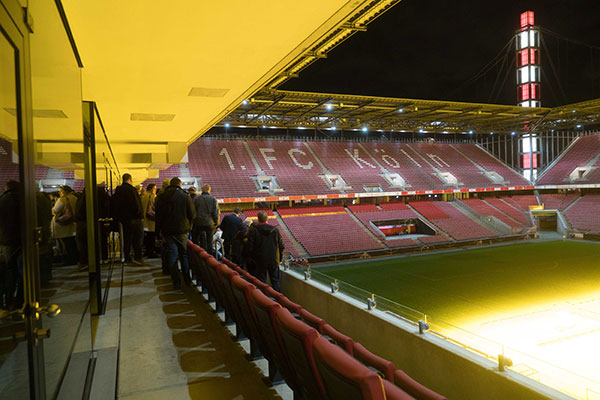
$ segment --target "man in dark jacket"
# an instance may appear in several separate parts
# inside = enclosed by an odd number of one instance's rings
[[[6,265],[4,273],[4,285],[5,307],[12,309],[17,308],[21,306],[23,302],[22,295],[22,278],[20,272],[22,272],[21,231],[19,208],[21,193],[21,187],[19,182],[13,181],[6,182],[5,191],[0,197],[0,250],[5,261]]]
[[[266,283],[267,272],[273,288],[278,291],[280,290],[279,276],[279,265],[283,256],[284,246],[281,235],[277,228],[267,223],[268,217],[266,211],[259,211],[258,216],[258,224],[253,224],[250,229],[248,240],[248,247],[254,263],[252,274],[260,280]]]
[[[143,227],[142,221],[143,215],[141,200],[136,188],[132,184],[132,176],[127,173],[123,175],[122,184],[116,188],[115,192],[111,200],[111,206],[113,215],[117,221],[121,222],[123,229],[123,240],[124,244],[123,253],[125,262],[132,262],[137,265],[144,265],[142,257]],[[134,261],[131,260],[130,253],[132,245],[134,252]]]
[[[239,216],[240,212],[239,208],[236,208],[233,213],[225,216],[221,222],[220,227],[223,232],[222,236],[224,243],[224,256],[229,259],[233,261],[231,257],[232,251],[232,247],[235,236],[239,229],[244,225],[242,220]]]
[[[179,258],[184,282],[189,285],[191,283],[187,253],[187,244],[189,232],[193,221],[196,216],[195,210],[191,198],[181,189],[181,180],[176,177],[171,179],[169,187],[156,198],[155,212],[156,232],[160,233],[164,241],[163,252],[163,259],[171,274],[174,288],[179,290],[180,284],[179,275],[177,271],[177,259]]]
[[[219,223],[219,218],[220,210],[216,199],[210,195],[211,188],[209,184],[202,185],[202,191],[201,195],[195,197],[193,201],[196,213],[196,216],[192,232],[192,240],[203,248],[208,252],[212,254],[213,252],[213,238],[216,231],[216,228]]]

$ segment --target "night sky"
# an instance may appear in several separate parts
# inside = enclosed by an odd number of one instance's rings
[[[516,104],[515,45],[511,45],[506,63],[502,49],[511,39],[519,26],[520,12],[531,10],[535,12],[535,23],[561,37],[541,32],[546,46],[542,46],[542,106],[556,106],[600,97],[600,0],[475,1],[471,0],[403,0],[368,26],[367,32],[358,32],[328,54],[328,58],[319,60],[300,73],[300,77],[288,81],[279,89],[424,99]],[[480,78],[470,81],[481,69],[499,54],[499,62]],[[594,49],[575,42],[579,42],[598,47]],[[550,59],[556,68],[551,68]]]

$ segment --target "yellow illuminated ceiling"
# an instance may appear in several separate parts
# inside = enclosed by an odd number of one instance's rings
[[[211,127],[245,98],[273,79],[333,29],[349,20],[357,11],[376,3],[397,3],[393,1],[372,2],[355,0],[251,1],[149,1],[137,0],[121,1],[63,0],[64,8],[83,63],[82,75],[83,99],[96,101],[111,142],[129,141],[134,142],[176,141],[190,143]],[[140,114],[133,121],[132,114]]]

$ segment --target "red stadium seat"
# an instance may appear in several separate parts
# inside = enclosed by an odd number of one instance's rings
[[[394,374],[395,368],[393,363],[378,356],[372,353],[359,343],[354,342],[353,347],[354,357],[361,362],[367,366],[372,368],[376,370],[387,380],[394,383]]]
[[[323,327],[322,333],[329,338],[334,341],[336,345],[337,345],[344,350],[350,355],[353,356],[354,353],[353,348],[354,341],[351,338],[341,333],[335,329],[330,325],[326,323]]]
[[[256,289],[251,292],[251,300],[259,330],[265,341],[265,343],[273,357],[278,368],[286,382],[299,398],[302,391],[296,371],[284,351],[279,329],[276,322],[276,314],[278,310],[282,309],[282,306],[265,295],[262,291]]]
[[[280,300],[278,299],[284,296],[283,294],[277,291],[270,286],[268,286],[262,291],[269,297],[270,297],[276,301]]]
[[[383,380],[383,386],[386,400],[412,400],[413,398],[412,396],[405,392],[400,388],[387,380]]]
[[[317,316],[302,308],[298,311],[299,315],[305,323],[316,329],[321,333],[323,333],[323,326],[325,325],[325,321],[321,318]]]
[[[301,321],[297,319],[286,309],[282,308],[277,311],[276,316],[276,321],[279,329],[284,350],[288,358],[295,369],[306,399],[316,399],[325,398],[325,394],[323,384],[316,368],[313,351],[313,342],[319,337],[319,333],[313,328]]]
[[[424,386],[407,375],[404,371],[400,370],[396,370],[394,373],[394,381],[396,385],[409,394],[418,400],[446,400],[446,397],[443,396]]]
[[[286,308],[291,312],[296,314],[300,314],[299,313],[302,308],[302,306],[289,300],[286,296],[282,294],[278,299],[278,301],[282,306]]]
[[[315,340],[313,345],[316,368],[322,380],[324,389],[328,399],[355,399],[378,400],[385,399],[385,397],[382,379],[374,372],[359,362],[337,346],[332,344],[326,338],[320,337]]]

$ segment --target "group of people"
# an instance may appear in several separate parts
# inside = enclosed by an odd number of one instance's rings
[[[108,260],[108,235],[111,230],[119,232],[121,228],[123,237],[121,255],[125,263],[136,265],[146,265],[144,258],[161,258],[163,272],[172,276],[174,287],[180,287],[180,275],[186,284],[191,284],[193,275],[198,275],[190,267],[187,255],[187,243],[190,239],[216,257],[224,256],[239,264],[265,283],[269,277],[273,287],[279,291],[279,264],[282,260],[284,248],[281,236],[277,228],[268,224],[268,215],[263,211],[259,211],[257,222],[250,219],[242,220],[240,210],[236,209],[220,221],[220,210],[217,200],[210,194],[211,186],[203,185],[199,195],[193,187],[183,190],[181,181],[178,177],[164,180],[160,191],[153,182],[143,190],[134,186],[131,174],[124,174],[120,185],[111,197],[104,186],[99,185],[96,192],[99,213],[98,218],[113,218],[113,225],[99,224],[102,247],[100,253],[101,260]],[[68,186],[61,186],[57,193],[36,193],[38,226],[42,228],[39,244],[41,282],[45,283],[52,279],[52,265],[77,265],[80,271],[87,269],[87,231],[86,196],[85,191],[78,193]],[[19,182],[9,180],[0,199],[0,308],[16,308],[23,304],[23,274],[19,209],[22,194]],[[222,236],[222,247],[215,246],[215,239]]]
[[[274,289],[279,290],[279,264],[282,259],[284,248],[283,241],[277,228],[267,223],[268,215],[263,211],[259,211],[257,223],[248,218],[245,223],[240,217],[240,209],[235,209],[233,214],[226,215],[220,224],[220,209],[217,201],[210,193],[212,188],[208,185],[203,185],[200,194],[185,192],[181,186],[181,180],[176,177],[170,180],[170,185],[156,197],[153,208],[155,219],[155,229],[159,234],[162,250],[163,272],[172,276],[174,288],[180,287],[180,272],[185,284],[191,284],[192,275],[197,275],[197,271],[191,271],[187,254],[187,243],[189,238],[217,258],[224,256],[241,265],[263,282],[267,282],[267,274]],[[215,246],[215,237],[220,227],[224,246],[220,249]]]

